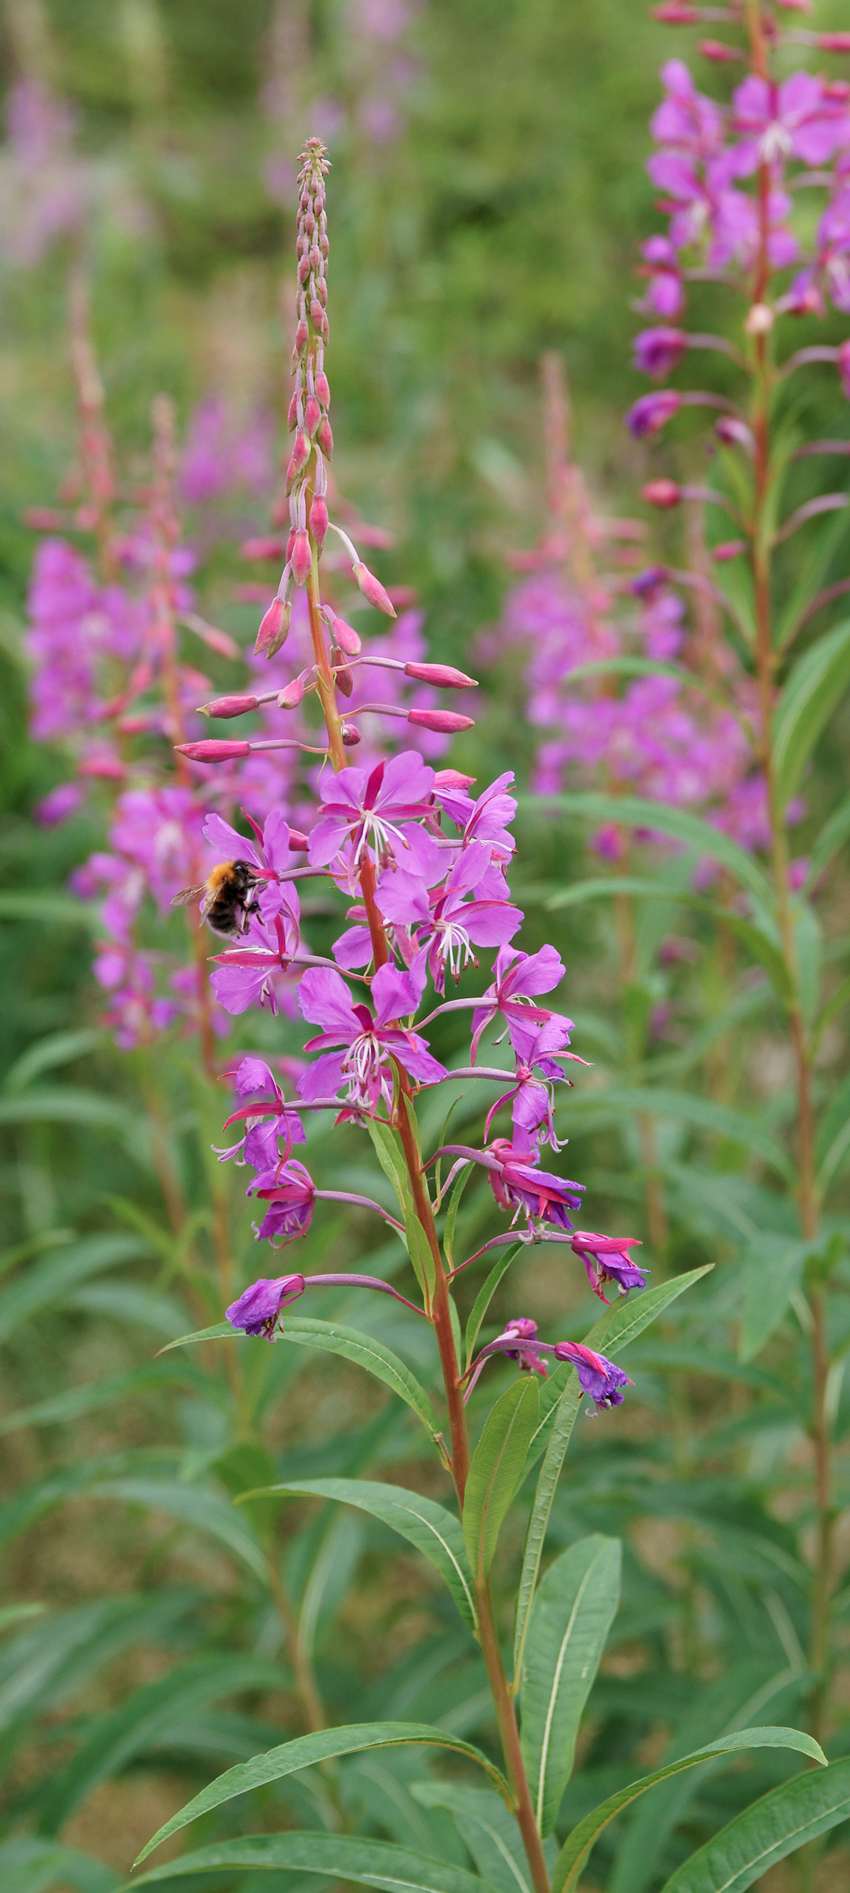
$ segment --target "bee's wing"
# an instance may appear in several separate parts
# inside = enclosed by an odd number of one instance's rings
[[[205,883],[186,888],[180,891],[172,897],[171,906],[184,906],[201,902],[207,895],[208,891]]]

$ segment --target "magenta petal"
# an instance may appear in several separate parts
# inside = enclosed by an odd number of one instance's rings
[[[354,1012],[350,992],[340,974],[331,969],[309,968],[302,977],[297,995],[299,1007],[305,1020],[320,1026],[324,1032],[338,1033],[348,1043],[363,1030]]]
[[[372,995],[375,1008],[375,1021],[379,1027],[401,1017],[405,1017],[415,1012],[421,998],[424,982],[411,970],[401,970],[388,963],[376,971],[372,981]]]
[[[259,858],[253,843],[239,833],[217,813],[208,815],[204,824],[203,835],[209,846],[215,850],[220,859],[238,859],[245,860],[255,865],[259,865]]]
[[[297,1082],[298,1091],[306,1103],[335,1097],[343,1081],[344,1052],[325,1052],[299,1078]]]

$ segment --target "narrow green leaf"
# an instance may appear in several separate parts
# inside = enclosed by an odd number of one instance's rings
[[[21,1621],[43,1615],[47,1609],[47,1605],[40,1602],[20,1603],[0,1607],[0,1633],[17,1626]]]
[[[632,1088],[613,1087],[609,1090],[571,1096],[568,1106],[573,1133],[588,1120],[591,1124],[600,1119],[615,1121],[625,1111],[632,1111],[689,1125],[745,1146],[785,1180],[794,1183],[794,1167],[787,1153],[760,1124],[743,1113],[709,1099],[685,1092],[645,1086]]]
[[[138,1856],[137,1865],[164,1840],[204,1813],[241,1794],[278,1780],[320,1761],[375,1748],[415,1745],[444,1748],[477,1762],[494,1782],[507,1801],[510,1792],[499,1770],[478,1749],[443,1730],[418,1723],[388,1722],[383,1724],[361,1724],[324,1730],[293,1740],[228,1770],[198,1794],[160,1829]],[[185,1861],[181,1860],[181,1871],[185,1871]]]
[[[755,1358],[782,1321],[792,1294],[799,1284],[804,1261],[812,1245],[804,1241],[788,1239],[776,1233],[761,1233],[751,1244],[741,1270],[745,1293],[744,1309],[740,1328],[738,1354],[741,1361],[747,1363]]]
[[[539,1396],[536,1383],[531,1377],[522,1377],[513,1383],[492,1407],[472,1457],[463,1510],[463,1532],[473,1573],[479,1582],[486,1576],[494,1555],[500,1530],[524,1471],[529,1445],[537,1424]]]
[[[0,918],[41,922],[50,926],[67,926],[98,934],[103,931],[99,909],[71,897],[50,891],[32,890],[15,891],[7,889],[0,892]]]
[[[709,1264],[674,1277],[656,1287],[634,1292],[615,1303],[610,1314],[603,1315],[586,1336],[584,1344],[597,1351],[603,1348],[607,1354],[616,1358],[629,1345],[683,1293],[710,1272],[714,1265]]]
[[[450,1269],[454,1267],[453,1254],[454,1239],[457,1219],[461,1198],[473,1172],[474,1166],[470,1163],[463,1168],[455,1179],[451,1189],[446,1214],[443,1241],[444,1252]]]
[[[159,1350],[160,1356],[176,1349],[180,1349],[207,1341],[220,1339],[243,1340],[254,1337],[246,1337],[243,1331],[234,1328],[227,1320],[201,1330],[192,1332],[169,1341],[167,1345]]]
[[[831,1098],[818,1127],[815,1155],[818,1188],[823,1194],[839,1173],[850,1146],[850,1076],[846,1076]]]
[[[850,1817],[850,1758],[833,1762],[825,1774],[806,1772],[778,1786],[732,1820],[721,1832],[688,1859],[666,1883],[662,1893],[744,1893],[774,1864]]]
[[[108,1096],[68,1085],[27,1092],[14,1096],[0,1097],[0,1125],[46,1122],[107,1130],[124,1137],[138,1133],[139,1116],[113,1096]]]
[[[4,1893],[52,1893],[57,1885],[74,1889],[74,1893],[114,1893],[119,1883],[119,1875],[111,1868],[75,1848],[60,1842],[32,1837],[21,1837],[0,1843],[0,1882]]]
[[[409,1192],[405,1210],[405,1231],[406,1245],[412,1266],[427,1306],[430,1306],[436,1279],[435,1261],[425,1229],[416,1213]]]
[[[379,1163],[395,1192],[399,1208],[403,1215],[405,1208],[405,1186],[407,1181],[403,1150],[398,1135],[390,1126],[369,1117],[365,1123]]]
[[[191,1721],[211,1703],[249,1690],[265,1692],[275,1687],[286,1687],[289,1679],[287,1672],[256,1657],[222,1654],[200,1658],[130,1692],[117,1708],[99,1717],[68,1765],[48,1777],[38,1803],[38,1825],[43,1833],[55,1834],[100,1782],[119,1776],[134,1758],[144,1754],[148,1748],[167,1742],[169,1731]]]
[[[140,1260],[149,1254],[149,1245],[130,1233],[106,1233],[87,1237],[57,1252],[20,1275],[0,1293],[0,1340],[6,1340],[19,1326],[31,1321],[43,1309],[53,1309],[66,1303],[70,1295],[82,1282],[120,1263]]]
[[[386,1841],[337,1835],[296,1831],[278,1835],[266,1835],[228,1841],[203,1848],[127,1881],[118,1893],[132,1893],[135,1888],[199,1873],[238,1869],[277,1871],[298,1869],[323,1875],[327,1880],[356,1882],[391,1893],[494,1893],[481,1879],[452,1863],[434,1860]]]
[[[516,1821],[497,1795],[488,1790],[443,1780],[429,1781],[414,1784],[412,1791],[417,1801],[427,1808],[437,1807],[449,1810],[479,1872],[496,1893],[533,1893],[531,1877]],[[549,1842],[543,1852],[557,1854],[557,1845]]]
[[[850,681],[850,619],[817,640],[798,661],[783,687],[774,718],[774,756],[776,791],[780,809],[784,809],[798,787],[807,762],[820,735]]]
[[[813,844],[810,853],[808,871],[803,891],[808,894],[816,884],[834,856],[844,845],[850,835],[850,795],[846,795],[833,812]]]
[[[570,1835],[559,1855],[552,1883],[552,1893],[571,1893],[597,1839],[617,1814],[658,1782],[713,1757],[758,1748],[779,1748],[795,1750],[826,1766],[826,1758],[819,1744],[810,1736],[794,1729],[779,1727],[766,1727],[742,1730],[721,1738],[686,1756],[673,1761],[643,1777],[611,1796],[580,1822]]]
[[[474,1633],[477,1626],[471,1579],[460,1521],[436,1502],[404,1488],[372,1481],[335,1478],[323,1478],[311,1481],[296,1480],[262,1489],[264,1494],[297,1495],[303,1494],[335,1500],[354,1506],[381,1520],[419,1549],[443,1577],[465,1622]],[[246,1498],[257,1497],[257,1493],[247,1493]]]
[[[229,1499],[219,1490],[164,1478],[131,1476],[95,1481],[85,1488],[90,1496],[117,1499],[174,1517],[188,1529],[197,1529],[213,1537],[239,1559],[264,1583],[268,1583],[268,1568],[264,1552]]]
[[[819,522],[812,522],[805,536],[806,542],[796,560],[796,578],[787,597],[778,610],[776,622],[776,649],[781,652],[791,642],[798,629],[802,616],[824,583],[831,563],[837,552],[847,530],[848,520],[846,511],[841,511]]]
[[[687,899],[686,892],[671,886],[662,880],[636,876],[609,876],[601,875],[571,883],[548,894],[544,904],[551,912],[576,905],[582,905],[591,900],[619,895],[657,899]]]
[[[522,1668],[521,1701],[521,1744],[538,1827],[543,1837],[551,1833],[556,1821],[563,1791],[571,1775],[580,1720],[604,1650],[606,1639],[619,1603],[621,1554],[620,1540],[595,1534],[569,1547],[548,1569],[533,1603]]]
[[[572,792],[556,797],[535,798],[536,805],[556,809],[563,814],[584,817],[592,821],[612,822],[617,825],[657,831],[671,835],[726,867],[732,876],[755,895],[760,904],[770,913],[773,906],[773,892],[769,880],[751,857],[727,836],[702,819],[686,811],[631,796],[614,796],[592,792]]]
[[[494,1265],[477,1294],[466,1325],[465,1342],[465,1366],[469,1367],[474,1351],[479,1331],[494,1293],[507,1270],[524,1245],[518,1244],[505,1250]]]
[[[548,1525],[558,1480],[581,1401],[581,1390],[577,1375],[571,1370],[569,1383],[559,1399],[554,1412],[527,1528],[515,1615],[514,1656],[514,1688],[518,1687],[521,1675],[524,1648]]]
[[[8,1070],[3,1088],[8,1093],[18,1093],[43,1072],[73,1061],[96,1049],[105,1041],[105,1031],[101,1028],[84,1028],[53,1033],[31,1044]]]

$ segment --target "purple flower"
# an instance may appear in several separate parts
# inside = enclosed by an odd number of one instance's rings
[[[527,1372],[535,1371],[545,1378],[547,1374],[547,1369],[536,1344],[538,1332],[537,1322],[528,1318],[516,1318],[506,1323],[501,1340],[508,1338],[515,1339],[518,1345],[514,1347],[506,1346],[501,1349],[505,1357],[518,1363],[522,1371]]]
[[[281,1160],[278,1138],[282,1135],[285,1139],[284,1158],[288,1158],[293,1143],[305,1143],[303,1124],[294,1107],[288,1104],[270,1068],[259,1057],[249,1056],[242,1059],[233,1076],[236,1095],[241,1098],[251,1098],[253,1102],[240,1106],[226,1121],[224,1129],[237,1122],[245,1125],[245,1135],[229,1148],[215,1150],[220,1162],[234,1157],[238,1164],[248,1164],[258,1172],[265,1172]]]
[[[634,364],[636,368],[654,378],[662,378],[676,368],[688,344],[687,333],[678,328],[666,327],[656,327],[639,332],[634,339]]]
[[[628,1253],[631,1247],[640,1245],[639,1240],[634,1238],[617,1239],[583,1231],[575,1231],[572,1238],[572,1250],[583,1261],[590,1285],[597,1296],[604,1301],[603,1285],[613,1280],[620,1295],[626,1295],[632,1287],[645,1288],[647,1278]]]
[[[605,1357],[597,1354],[583,1344],[564,1342],[555,1344],[554,1353],[558,1360],[570,1362],[575,1368],[583,1391],[593,1398],[597,1410],[623,1404],[622,1387],[633,1384],[623,1370]]]
[[[542,1132],[543,1138],[556,1150],[560,1148],[555,1132],[553,1082],[566,1081],[559,1060],[565,1058],[586,1063],[568,1050],[570,1021],[557,1015],[551,1015],[543,1024],[523,1026],[515,1021],[512,1034],[517,1051],[515,1082],[490,1109],[485,1126],[485,1136],[493,1116],[503,1103],[512,1102],[512,1115],[515,1131],[526,1138],[535,1137]]]
[[[367,771],[356,767],[342,769],[337,776],[323,779],[320,789],[324,810],[310,836],[308,854],[312,866],[326,866],[350,844],[355,867],[366,857],[382,861],[397,859],[397,851],[404,851],[406,865],[418,872],[417,829],[408,827],[412,820],[427,814],[435,775],[416,752],[405,751]]]
[[[521,1210],[531,1225],[549,1226],[571,1232],[574,1227],[566,1211],[579,1209],[584,1186],[539,1169],[537,1150],[532,1148],[516,1148],[506,1139],[496,1139],[488,1146],[486,1167],[490,1170],[490,1182],[497,1202],[501,1208],[514,1211],[514,1221]]]
[[[415,1012],[422,994],[422,981],[388,963],[377,970],[371,982],[375,1016],[363,1002],[354,1002],[339,972],[312,967],[303,975],[298,992],[298,1003],[305,1019],[322,1027],[322,1032],[306,1044],[305,1051],[321,1049],[322,1054],[298,1081],[298,1090],[307,1102],[332,1097],[345,1084],[349,1101],[367,1106],[373,1113],[382,1097],[389,1103],[391,1096],[389,1057],[395,1059],[418,1084],[433,1084],[448,1076],[443,1066],[432,1056],[420,1034],[396,1021]]]
[[[226,1311],[226,1317],[234,1328],[240,1329],[250,1336],[264,1334],[271,1341],[278,1317],[283,1307],[303,1293],[305,1285],[303,1276],[295,1274],[273,1279],[262,1278],[248,1287]]]
[[[827,164],[844,138],[845,102],[829,95],[821,79],[801,69],[778,85],[751,73],[733,93],[733,125],[744,135],[737,149],[737,169],[740,176],[752,174],[760,164],[777,165],[794,156],[811,167]]]
[[[680,314],[685,300],[681,275],[673,246],[667,238],[656,234],[642,244],[643,265],[641,271],[649,280],[642,308],[668,321]]]
[[[485,991],[480,1009],[476,1009],[473,1015],[472,1060],[474,1064],[482,1032],[499,1015],[506,1019],[512,1044],[515,1050],[512,1021],[543,1023],[552,1015],[546,1010],[533,1006],[530,1001],[539,994],[553,990],[563,980],[565,968],[559,954],[548,944],[531,956],[518,949],[505,945],[500,947],[493,968],[493,982]]]
[[[403,870],[383,875],[376,900],[385,919],[394,925],[413,929],[420,951],[416,964],[427,965],[437,991],[443,993],[447,969],[456,981],[462,969],[474,959],[473,946],[492,947],[507,942],[522,923],[522,912],[501,897],[501,878],[496,897],[480,897],[491,871],[490,846],[477,840],[461,851],[451,867],[444,887],[429,897],[420,879]]]
[[[278,1159],[273,1167],[261,1173],[249,1184],[247,1194],[253,1194],[269,1204],[263,1223],[255,1232],[258,1239],[268,1239],[278,1248],[307,1235],[312,1219],[315,1200],[315,1185],[305,1167],[297,1160],[291,1159],[282,1163]],[[273,1240],[278,1237],[283,1238],[278,1243]]]
[[[673,390],[660,390],[641,397],[633,404],[626,417],[628,427],[636,439],[654,435],[681,409],[682,397]]]

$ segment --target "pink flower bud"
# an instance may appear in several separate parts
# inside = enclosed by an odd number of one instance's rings
[[[304,428],[298,429],[286,473],[286,484],[288,489],[303,470],[309,460],[311,449],[310,442]]]
[[[352,724],[344,723],[341,726],[341,739],[344,746],[348,748],[356,747],[361,742],[361,735],[357,728]]]
[[[330,657],[337,687],[346,698],[351,697],[353,690],[353,678],[351,672],[344,664],[342,651],[338,647],[332,646]]]
[[[331,399],[329,383],[324,370],[320,369],[315,376],[315,387],[317,396],[324,410],[329,408]]]
[[[458,688],[477,687],[477,681],[449,664],[408,662],[404,666],[405,674],[414,679],[437,687]]]
[[[83,759],[77,766],[77,773],[83,777],[119,781],[124,780],[127,774],[126,766],[120,759],[107,751]]]
[[[290,529],[287,539],[285,550],[285,563],[291,564],[295,541],[295,527]]]
[[[254,649],[254,655],[265,655],[268,660],[281,649],[288,635],[291,617],[291,604],[285,604],[278,594],[272,602],[262,619]]]
[[[354,628],[337,616],[333,616],[331,622],[331,635],[335,643],[350,657],[358,656],[362,648],[362,642]]]
[[[303,832],[293,828],[289,828],[289,835],[288,846],[291,851],[305,851],[308,845],[308,837]]]
[[[647,503],[662,509],[672,508],[679,504],[681,496],[681,489],[675,481],[665,478],[659,478],[649,482],[642,488],[641,497]]]
[[[715,562],[720,563],[730,561],[747,551],[747,543],[742,538],[717,544],[711,549],[711,557]]]
[[[850,32],[824,32],[816,34],[815,43],[818,49],[841,53],[850,53]]]
[[[231,695],[215,699],[204,705],[198,706],[200,714],[221,719],[233,718],[254,710],[258,707],[258,698],[253,695]]]
[[[292,394],[288,410],[287,421],[287,426],[289,431],[294,431],[297,421],[298,390]]]
[[[303,586],[309,576],[312,564],[312,553],[309,537],[305,528],[299,528],[295,533],[292,554],[292,568],[293,576],[297,585]]]
[[[732,416],[722,416],[715,424],[714,432],[719,440],[728,445],[736,444],[741,446],[750,454],[754,453],[755,445],[754,436],[751,429],[742,421]]]
[[[475,785],[476,779],[451,768],[435,771],[434,784],[434,790],[448,793],[460,791],[465,791]]]
[[[311,263],[308,253],[303,253],[298,262],[297,272],[298,280],[301,285],[305,285],[310,273]]]
[[[322,548],[327,533],[328,525],[328,511],[326,499],[323,495],[316,494],[312,501],[310,516],[310,529],[318,547]]]
[[[698,41],[697,51],[704,57],[716,63],[739,63],[746,57],[740,49],[719,41],[711,39]]]
[[[286,549],[286,541],[281,535],[249,538],[240,545],[240,553],[243,558],[250,561],[277,559],[283,556]]]
[[[320,424],[322,416],[319,402],[315,395],[308,395],[305,410],[305,427],[307,432],[311,437],[315,435]]]
[[[314,296],[310,304],[310,317],[317,332],[325,342],[328,338],[328,323],[326,315],[319,300]]]
[[[279,707],[287,709],[296,708],[302,701],[304,694],[304,683],[300,676],[291,680],[280,693],[278,699]]]
[[[326,459],[331,460],[333,453],[333,436],[331,427],[326,414],[320,424],[316,438],[319,447]]]
[[[411,725],[427,729],[442,734],[455,734],[472,727],[474,720],[455,712],[442,710],[429,710],[413,709],[408,712],[407,719]]]
[[[242,758],[250,754],[251,744],[246,740],[210,739],[176,746],[177,752],[184,755],[190,760],[209,763],[226,762]]]
[[[353,565],[353,576],[362,595],[374,606],[392,618],[396,618],[396,612],[386,591],[368,567],[360,561]]]
[[[298,324],[296,329],[294,345],[294,355],[296,356],[304,350],[307,344],[309,331],[305,320],[301,319]]]
[[[680,4],[680,0],[665,0],[665,3],[651,8],[652,17],[662,23],[671,24],[687,24],[696,23],[700,17],[699,9],[691,5]]]

